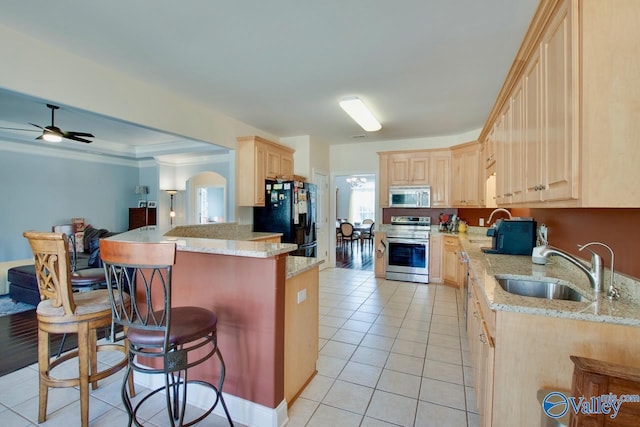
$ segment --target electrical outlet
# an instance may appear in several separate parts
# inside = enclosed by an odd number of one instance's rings
[[[306,288],[299,291],[298,290],[297,297],[297,303],[299,304],[306,300],[307,295],[307,291]]]
[[[482,227],[484,226],[484,218],[479,218],[479,226]]]

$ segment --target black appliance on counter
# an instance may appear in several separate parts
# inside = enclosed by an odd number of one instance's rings
[[[253,232],[274,232],[283,233],[282,243],[294,243],[298,245],[298,249],[289,254],[295,256],[316,257],[317,245],[316,220],[316,198],[317,194],[315,184],[297,181],[284,181],[266,180],[265,185],[265,207],[254,207],[253,218]]]
[[[536,243],[536,234],[537,226],[536,221],[530,218],[516,218],[512,219],[498,220],[495,225],[487,230],[487,236],[492,237],[492,248],[481,248],[484,253],[521,255],[531,255]]]

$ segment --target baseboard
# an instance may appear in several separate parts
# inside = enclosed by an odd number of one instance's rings
[[[287,403],[285,399],[275,408],[270,408],[223,392],[224,399],[233,421],[242,424],[254,427],[283,427],[288,421]],[[210,405],[211,400],[210,396],[211,390],[206,387],[195,385],[189,387],[187,400],[189,404],[205,409]],[[158,375],[144,374],[137,372],[134,375],[134,383],[150,389],[154,389],[164,385],[164,380],[162,375]],[[214,414],[227,418],[221,405],[218,405],[214,410]]]

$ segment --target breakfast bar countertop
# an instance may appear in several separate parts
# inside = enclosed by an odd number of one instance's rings
[[[491,254],[482,253],[481,247],[491,247],[491,238],[478,234],[467,234],[461,233],[458,235],[462,246],[469,258],[469,268],[477,283],[476,287],[482,290],[490,309],[498,311],[510,311],[607,323],[635,326],[640,326],[640,304],[623,296],[619,300],[611,301],[606,298],[606,291],[609,285],[609,271],[605,271],[605,291],[596,296],[591,288],[587,276],[571,263],[558,257],[551,257],[545,265],[533,264],[530,256]],[[579,291],[588,300],[580,302],[519,296],[506,291],[500,286],[494,275],[534,277],[565,284]]]
[[[175,242],[178,251],[195,252],[258,258],[267,258],[293,251],[297,248],[297,244],[285,243],[269,243],[262,241],[253,241],[245,238],[252,236],[248,235],[241,236],[247,240],[230,240],[228,235],[223,238],[199,237],[187,237],[178,235],[178,230],[153,226],[147,226],[111,236],[107,239],[114,240],[136,242]],[[253,233],[261,235],[252,237],[256,238],[268,237],[275,233]]]
[[[282,233],[269,233],[243,232],[238,236],[233,236],[227,229],[223,234],[216,234],[228,238],[194,237],[181,236],[177,234],[188,234],[195,235],[194,230],[187,226],[167,230],[163,230],[155,226],[147,226],[109,237],[109,239],[137,242],[175,242],[179,251],[195,252],[259,258],[265,258],[291,252],[297,248],[296,244],[282,243],[270,243],[253,240],[271,237],[279,237]],[[288,255],[287,260],[286,278],[288,279],[316,267],[324,261],[317,258],[294,256]],[[214,235],[210,231],[207,235]]]

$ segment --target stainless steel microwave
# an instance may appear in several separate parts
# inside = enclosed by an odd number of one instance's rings
[[[408,208],[430,208],[430,186],[393,186],[389,188],[389,207]]]

